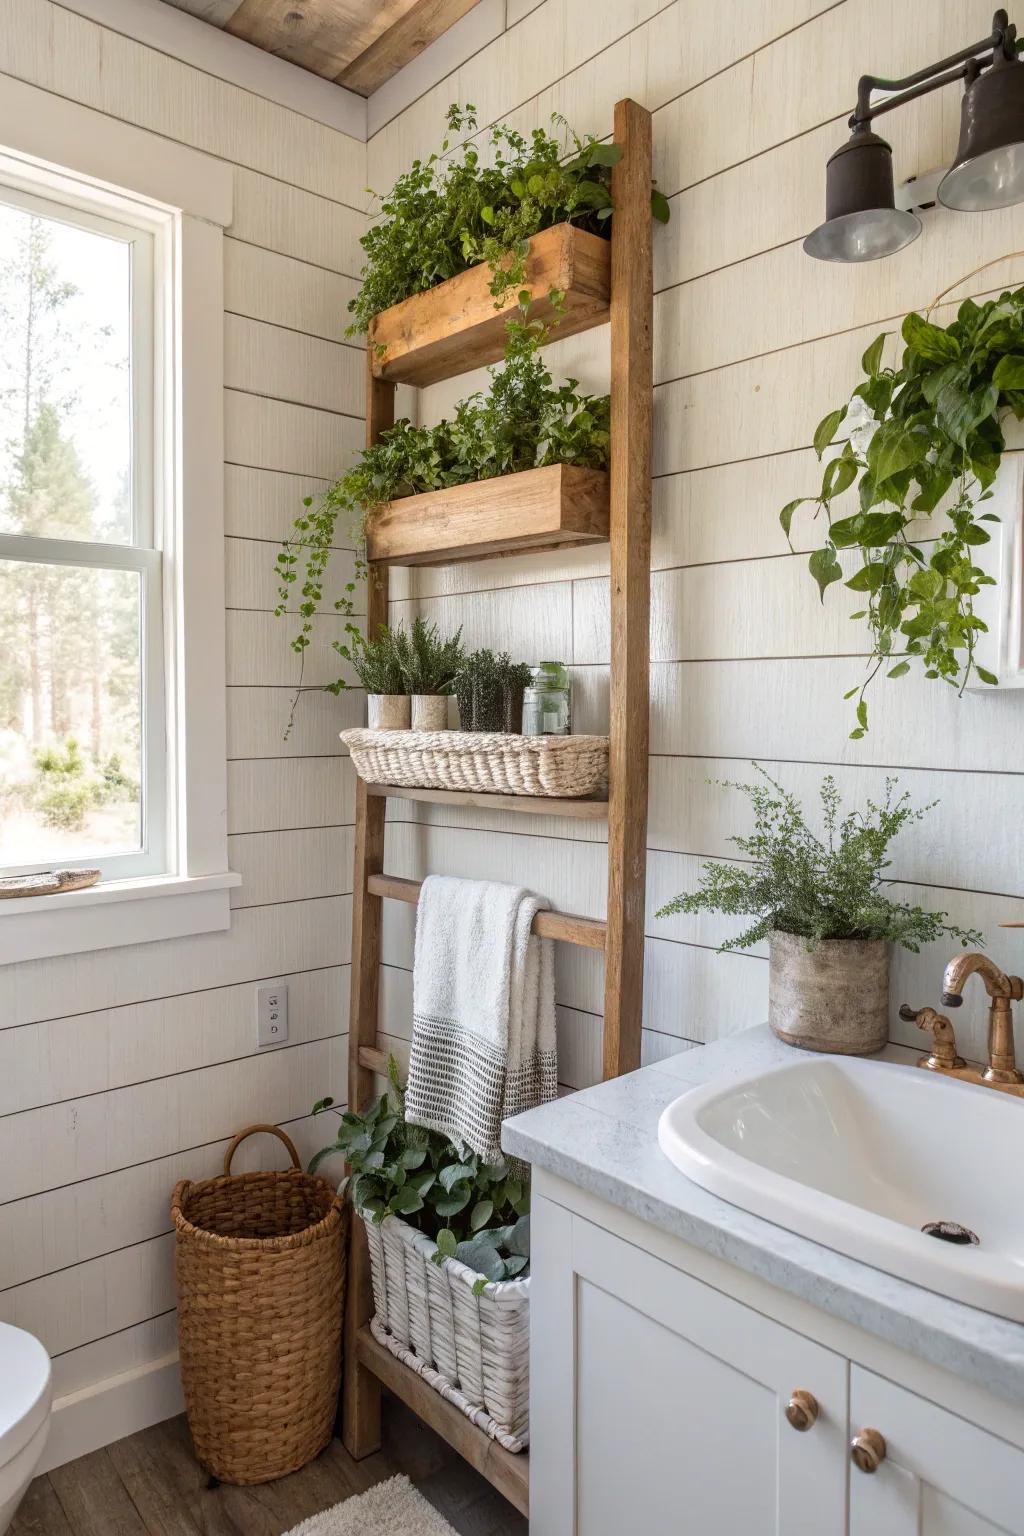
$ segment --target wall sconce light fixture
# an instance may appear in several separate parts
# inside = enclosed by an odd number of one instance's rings
[[[815,259],[843,262],[874,260],[894,253],[917,239],[922,223],[915,213],[895,208],[892,149],[870,126],[877,117],[955,81],[965,80],[960,137],[956,158],[939,185],[938,198],[948,208],[972,212],[1007,207],[1024,199],[1024,66],[1019,59],[1016,27],[1009,23],[1006,10],[995,11],[991,36],[898,81],[866,75],[859,80],[856,110],[849,121],[852,136],[828,161],[826,175],[826,220],[804,240],[804,250]],[[891,93],[873,106],[870,98],[875,90]]]

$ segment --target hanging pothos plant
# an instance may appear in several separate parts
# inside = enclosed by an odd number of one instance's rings
[[[814,446],[820,461],[844,425],[849,434],[839,453],[826,463],[819,494],[790,501],[779,516],[788,540],[796,509],[809,504],[826,515],[824,544],[810,555],[809,566],[824,602],[826,589],[836,581],[865,596],[866,606],[851,616],[870,628],[871,654],[866,679],[844,696],[857,698],[854,739],[864,736],[868,726],[866,689],[881,670],[898,679],[919,661],[926,676],[963,689],[973,670],[985,684],[998,679],[974,660],[976,638],[987,627],[974,611],[973,599],[992,579],[975,562],[974,551],[991,537],[984,524],[999,519],[984,510],[1005,446],[1001,423],[1007,413],[1024,420],[1024,287],[981,304],[968,298],[946,328],[912,312],[902,322],[904,353],[898,368],[882,366],[885,332],[878,336],[862,357],[863,378],[848,403],[830,412],[815,429]],[[859,510],[839,518],[833,516],[833,501],[859,480]],[[941,507],[945,517],[940,532],[922,531],[921,523]],[[841,551],[855,551],[861,563],[850,575],[840,560]]]

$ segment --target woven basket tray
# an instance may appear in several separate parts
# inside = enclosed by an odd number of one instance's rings
[[[352,729],[340,734],[349,750],[357,772],[366,782],[411,787],[499,794],[575,798],[596,796],[603,792],[607,780],[608,738],[592,735],[528,737],[498,733]]]
[[[374,1337],[481,1428],[513,1453],[524,1450],[529,1440],[529,1278],[487,1283],[478,1297],[472,1291],[478,1276],[455,1258],[434,1264],[435,1242],[396,1217],[388,1215],[380,1225],[363,1216],[370,1256],[375,1312],[370,1324]]]

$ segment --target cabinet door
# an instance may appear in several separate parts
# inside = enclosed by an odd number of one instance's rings
[[[869,1474],[850,1467],[850,1536],[968,1536],[1024,1536],[1024,1451],[857,1365],[851,1367],[851,1435],[867,1427],[876,1429],[885,1439],[886,1454],[877,1471]]]
[[[711,1536],[846,1536],[847,1364],[843,1359],[587,1222],[562,1212],[568,1225],[547,1248],[560,1250],[560,1265],[546,1262],[544,1240],[553,1225],[544,1218],[534,1230],[531,1311],[535,1317],[531,1354],[531,1536]],[[795,1388],[814,1394],[820,1412],[812,1428],[800,1433],[788,1423],[784,1411]]]

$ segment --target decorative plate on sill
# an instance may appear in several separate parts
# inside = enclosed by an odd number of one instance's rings
[[[74,891],[95,885],[100,879],[101,873],[100,869],[59,869],[51,871],[0,879],[0,899],[22,898]]]

